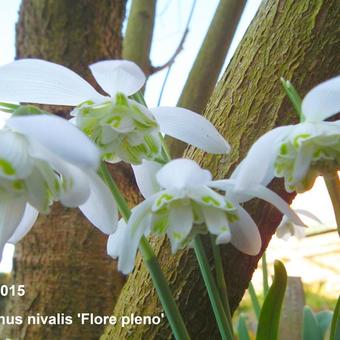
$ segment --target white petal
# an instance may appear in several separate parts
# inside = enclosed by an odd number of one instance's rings
[[[71,163],[85,167],[91,167],[96,169],[98,167],[100,158],[100,151],[92,141],[80,130],[75,126],[64,119],[53,115],[34,115],[32,116],[19,116],[10,118],[7,122],[6,125],[13,129],[18,131],[45,147],[63,159]]]
[[[30,156],[29,151],[29,146],[26,139],[24,135],[19,134],[7,129],[0,129],[0,157],[3,161],[7,161],[12,169],[6,169],[5,167],[1,167],[0,172],[0,177],[22,179],[26,177],[31,173],[33,166],[33,162]]]
[[[87,174],[89,182],[90,188],[90,195],[87,201],[79,207],[82,212],[90,222],[104,233],[107,234],[112,234],[116,229],[117,224],[118,220],[118,213],[116,205],[114,200],[112,194],[108,188],[98,175],[94,172],[88,170]]]
[[[187,109],[176,107],[160,107],[151,109],[151,111],[155,117],[159,125],[162,132],[175,138],[197,147],[207,152],[215,154],[224,154],[230,152],[230,147],[228,143],[211,123],[206,119],[200,115]]]
[[[21,198],[13,198],[1,199],[0,204],[0,262],[2,256],[3,248],[15,231],[19,224],[24,214],[25,208],[26,203],[24,199],[20,197]]]
[[[124,234],[120,251],[118,263],[118,270],[126,274],[130,273],[133,270],[137,251],[140,241],[142,237],[146,232],[150,225],[151,219],[151,214],[148,212],[153,202],[154,198],[152,195],[151,197],[147,199],[138,205],[132,210],[132,214],[128,222],[128,230]]]
[[[205,206],[228,210],[224,196],[221,195],[210,188],[205,186],[200,186],[195,188],[191,188],[187,195],[192,199],[200,204]]]
[[[312,145],[306,145],[308,144],[301,146],[298,151],[296,159],[294,164],[293,181],[296,183],[304,179],[309,169],[310,165],[312,161],[314,149],[316,148]]]
[[[236,180],[234,179],[224,179],[226,180],[221,180],[211,181],[208,185],[209,187],[224,191],[226,191],[226,195],[225,196],[227,200],[230,200],[234,202],[242,203],[247,201],[253,198],[254,197],[246,193],[246,191],[235,191],[235,186]]]
[[[235,170],[235,174],[231,177],[236,180],[235,186],[235,190],[243,189],[247,189],[250,185],[257,184],[267,185],[274,176],[273,167],[276,149],[275,148],[281,140],[286,137],[293,126],[283,126],[274,129],[261,136],[253,145],[250,149],[246,157],[239,166]]]
[[[159,163],[152,161],[143,160],[142,165],[132,165],[133,170],[138,187],[143,196],[146,198],[150,196],[159,191],[160,191],[160,187],[157,181],[156,177],[156,173],[161,169],[162,165]]]
[[[315,215],[309,211],[308,211],[304,209],[295,209],[295,211],[296,213],[307,217],[311,219],[320,224],[322,224],[322,221]]]
[[[118,223],[117,228],[115,232],[109,236],[107,244],[107,251],[108,255],[115,259],[119,257],[122,249],[124,236],[124,233],[127,232],[127,225],[124,219],[120,219]]]
[[[190,204],[184,206],[182,202],[178,204],[172,204],[171,208],[169,212],[169,224],[167,234],[171,242],[172,253],[175,253],[179,248],[183,242],[190,232],[192,227],[193,221],[193,214],[192,209]]]
[[[29,204],[26,204],[24,214],[19,224],[12,235],[8,241],[10,243],[15,244],[23,238],[30,230],[36,221],[38,217],[39,212]]]
[[[281,213],[285,215],[294,223],[301,226],[304,226],[304,224],[293,209],[291,209],[289,205],[277,194],[269,189],[263,186],[258,185],[254,187],[248,188],[248,192],[256,197],[257,197],[266,201],[276,207]]]
[[[276,237],[277,237],[286,241],[292,236],[293,236],[293,226],[292,224],[286,216],[284,215],[279,225],[276,230]]]
[[[63,66],[42,60],[34,59],[22,59],[0,67],[0,101],[9,101],[61,105],[66,105],[75,106],[87,100],[97,100],[104,97],[99,94],[92,86],[74,72]]]
[[[247,212],[239,205],[237,208],[237,213],[239,217],[239,220],[235,222],[230,224],[231,234],[231,242],[237,249],[246,254],[254,256],[258,254],[261,248],[262,243],[260,234],[257,226],[253,220]]]
[[[98,83],[103,89],[106,92],[112,97],[118,92],[120,92],[128,96],[132,95],[142,88],[146,80],[146,78],[142,70],[134,63],[130,61],[124,60],[109,60],[105,61],[101,61],[90,65],[90,69],[94,77]]]
[[[302,102],[302,111],[304,115],[308,121],[321,121],[328,118],[336,113],[340,112],[340,76],[337,76],[318,85],[311,90],[304,98]]]
[[[162,188],[174,188],[178,189],[187,188],[201,186],[206,184],[210,181],[212,177],[211,173],[207,170],[202,169],[197,163],[191,160],[187,159],[176,159],[171,161],[162,167],[159,171],[156,176],[158,182]]]
[[[77,207],[85,203],[88,199],[90,195],[90,190],[89,179],[86,173],[81,169],[65,162],[59,162],[64,164],[58,167],[58,170],[62,175],[65,182],[64,189],[63,187],[60,196],[60,200],[63,205],[69,207]]]
[[[227,217],[225,211],[220,210],[212,207],[202,206],[202,210],[205,220],[208,229],[210,233],[218,236],[217,240],[217,244],[224,243],[229,243],[231,236],[231,234]]]

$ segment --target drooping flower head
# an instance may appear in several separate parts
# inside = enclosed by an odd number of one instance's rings
[[[210,153],[226,153],[230,150],[228,144],[209,121],[194,112],[185,109],[165,107],[149,109],[128,97],[136,93],[145,84],[145,76],[139,67],[130,61],[120,60],[103,61],[90,65],[90,69],[97,82],[108,95],[104,96],[99,93],[88,83],[74,72],[60,65],[36,59],[23,59],[0,67],[0,100],[25,102],[56,105],[63,105],[76,106],[72,112],[74,122],[101,148],[104,159],[111,162],[123,160],[133,164],[140,164],[143,159],[156,160],[162,160],[162,145],[160,132],[164,133],[201,148]]]
[[[141,191],[145,196],[150,195],[147,199],[132,210],[132,214],[127,224],[120,222],[117,232],[110,236],[108,244],[108,253],[114,257],[119,257],[118,268],[126,274],[133,269],[135,255],[142,236],[149,233],[162,235],[166,234],[170,240],[172,252],[176,252],[180,248],[187,246],[196,235],[210,233],[217,236],[216,240],[218,244],[231,242],[242,251],[254,255],[260,251],[261,241],[256,225],[249,216],[240,206],[238,210],[235,205],[209,187],[212,179],[210,172],[200,168],[198,164],[191,160],[185,159],[178,159],[170,162],[161,168],[154,163],[147,161],[147,167],[152,171],[145,171],[144,166],[135,167],[135,172]],[[152,175],[157,171],[156,180],[152,180]],[[238,226],[245,223],[248,229]],[[243,235],[243,242],[238,233]]]
[[[302,109],[301,123],[294,125],[284,126],[273,129],[258,139],[251,148],[240,170],[239,182],[246,183],[248,177],[256,177],[258,182],[267,185],[275,176],[284,178],[286,190],[290,192],[294,191],[303,192],[309,189],[313,184],[321,169],[336,170],[340,168],[340,121],[327,122],[323,120],[332,116],[340,111],[340,76],[339,76],[318,85],[309,92],[302,101]]]
[[[285,215],[284,215],[279,225],[276,230],[276,236],[286,241],[292,237],[294,237],[299,240],[303,239],[305,237],[306,233],[306,227],[301,226],[296,224]],[[295,212],[301,215],[305,216],[319,224],[323,224],[322,223],[319,218],[310,212],[306,210],[302,209],[296,209]]]
[[[67,207],[79,207],[87,218],[96,226],[106,233],[112,233],[116,228],[117,214],[111,194],[99,177],[96,173],[100,158],[100,153],[96,146],[77,128],[64,119],[50,115],[35,115],[33,116],[15,116],[7,120],[6,124],[0,131],[0,254],[6,242],[16,243],[30,230],[40,212],[47,213],[51,204],[55,201],[59,201]]]

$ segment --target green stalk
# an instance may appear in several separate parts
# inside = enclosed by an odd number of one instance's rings
[[[219,247],[216,243],[216,236],[211,234],[211,241],[214,260],[215,266],[216,276],[216,280],[217,286],[219,290],[222,303],[224,307],[225,312],[228,319],[229,325],[232,332],[233,332],[232,320],[229,303],[227,289],[226,282],[224,274],[223,265],[220,251]]]
[[[164,276],[157,259],[147,239],[143,236],[140,242],[139,248],[140,250],[146,265],[150,273],[153,283],[165,312],[175,338],[179,340],[189,340],[190,337],[180,313],[171,292],[167,281]],[[122,195],[111,175],[105,163],[103,161],[100,166],[99,173],[110,189],[116,202],[120,212],[125,221],[128,221],[131,213],[126,201]]]
[[[248,291],[250,295],[253,307],[257,320],[259,319],[260,312],[261,308],[255,291],[254,286],[253,287],[252,282],[250,282],[248,287]]]
[[[263,285],[263,292],[265,298],[267,294],[269,289],[268,276],[268,269],[267,265],[266,252],[264,252],[262,256],[262,267]]]
[[[340,235],[340,183],[337,171],[332,171],[334,172],[325,172],[322,174],[332,203],[336,221],[339,237]]]
[[[194,248],[199,265],[208,293],[215,316],[221,336],[223,340],[233,340],[233,335],[226,315],[221,300],[220,295],[216,286],[214,279],[210,270],[210,266],[201,241],[200,236],[196,236],[194,240]]]

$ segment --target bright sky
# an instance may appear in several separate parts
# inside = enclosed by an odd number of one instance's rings
[[[179,96],[196,55],[218,4],[218,0],[197,0],[188,35],[184,45],[184,49],[177,58],[170,75],[162,100],[161,105],[175,105]],[[192,1],[170,0],[158,0],[157,15],[153,46],[151,56],[154,65],[161,65],[166,62],[176,49],[183,33],[191,7]],[[0,34],[1,40],[0,65],[12,61],[15,54],[15,26],[20,0],[14,0],[8,1],[0,0]],[[336,225],[330,209],[330,204],[321,180],[317,182],[316,190],[299,196],[293,206],[313,211],[325,223],[329,225]],[[261,0],[248,0],[248,1],[226,60],[226,64],[230,61],[231,57],[257,10]],[[159,93],[166,71],[164,70],[151,77],[148,82],[146,93],[146,99],[149,106],[156,106],[158,101]],[[7,245],[4,254],[4,259],[0,265],[0,271],[11,271],[13,247]]]

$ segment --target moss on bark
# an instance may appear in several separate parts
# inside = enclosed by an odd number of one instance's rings
[[[198,161],[202,166],[210,169],[215,178],[226,178],[245,155],[252,143],[265,132],[278,125],[296,122],[292,107],[285,96],[279,80],[281,76],[292,81],[303,95],[316,84],[339,73],[340,63],[338,24],[340,17],[340,9],[336,0],[308,0],[304,1],[282,0],[266,0],[261,6],[210,100],[204,114],[221,132],[234,148],[230,156],[213,156],[193,148],[187,149],[185,155]],[[153,240],[154,247],[189,329],[193,339],[219,339],[218,332],[192,250],[185,250],[172,257],[166,240]],[[114,312],[118,316],[133,313],[142,315],[149,314],[158,314],[162,311],[142,261],[138,258],[135,269],[123,289]],[[247,287],[261,255],[253,257],[242,254],[230,245],[222,246],[225,272],[228,283],[228,292],[232,310],[237,307]],[[147,326],[107,327],[101,339],[171,339],[170,331],[165,320],[162,324],[155,326]],[[259,225],[263,243],[262,252],[266,247],[281,217],[275,208],[253,199],[246,207]],[[275,181],[270,186],[277,192],[281,194],[286,201],[290,202],[294,196],[286,194],[280,181]]]

